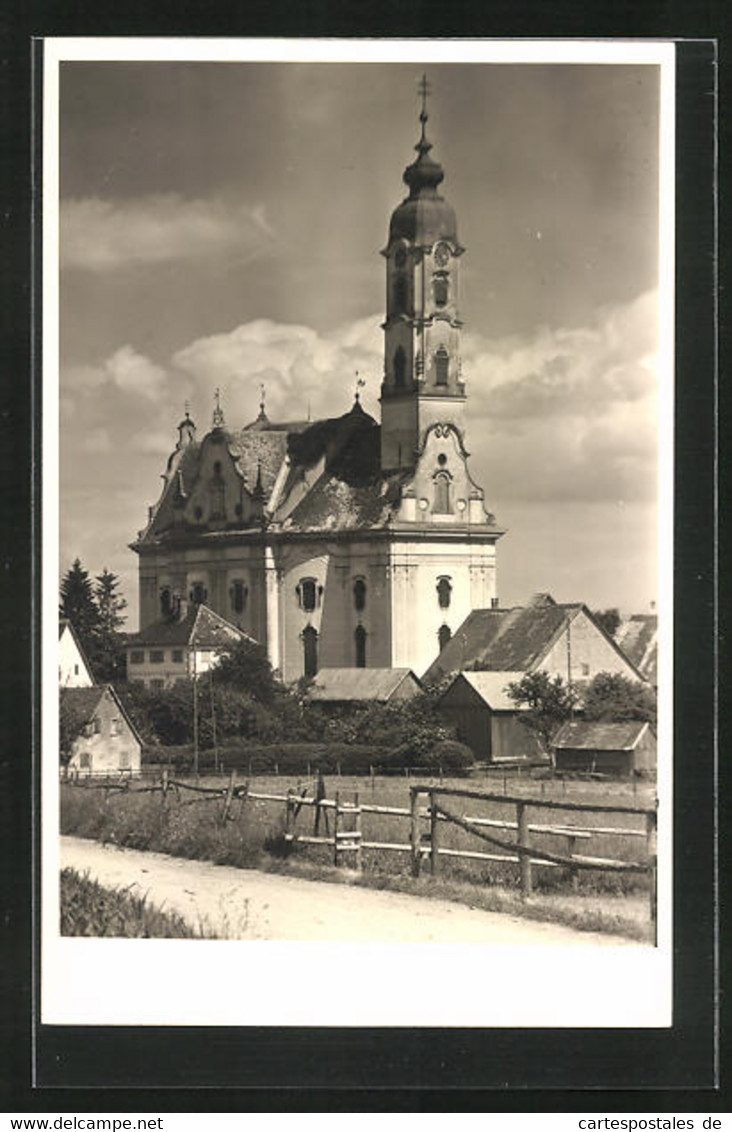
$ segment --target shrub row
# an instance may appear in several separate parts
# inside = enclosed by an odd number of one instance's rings
[[[285,743],[270,745],[251,743],[226,744],[218,748],[218,766],[224,770],[237,769],[254,774],[305,774],[320,771],[325,774],[367,775],[371,769],[382,774],[403,772],[405,768],[432,772],[441,770],[452,775],[465,773],[473,761],[472,752],[465,745],[453,740],[442,740],[434,745],[431,750],[415,758],[414,750],[405,746],[396,749],[373,745],[358,745],[342,743]],[[193,746],[146,746],[143,751],[143,763],[164,764],[181,771],[192,769],[194,759]],[[215,768],[213,749],[199,750],[199,770],[206,771]]]

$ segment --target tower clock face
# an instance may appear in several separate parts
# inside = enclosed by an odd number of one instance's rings
[[[446,244],[442,243],[437,246],[435,253],[435,262],[440,267],[445,267],[449,261],[450,257],[450,251]]]

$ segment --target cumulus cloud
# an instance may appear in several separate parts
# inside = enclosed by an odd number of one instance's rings
[[[276,235],[266,219],[264,206],[260,204],[250,207],[216,198],[187,200],[175,194],[142,197],[124,201],[115,201],[96,198],[62,200],[60,211],[60,262],[62,268],[75,268],[100,273],[137,265],[152,265],[180,261],[199,262],[208,257],[224,257],[227,261],[254,258],[273,245]]]
[[[167,375],[165,370],[134,350],[131,346],[125,345],[119,349],[105,361],[103,368],[105,377],[118,389],[133,396],[141,396],[150,400],[157,400],[166,381]]]

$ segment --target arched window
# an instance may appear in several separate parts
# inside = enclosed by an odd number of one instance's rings
[[[302,635],[304,658],[304,674],[306,678],[312,678],[317,674],[318,668],[318,634],[316,629],[312,626],[307,626],[304,630]]]
[[[403,275],[397,275],[394,281],[394,307],[395,313],[405,313],[407,309],[408,290],[406,277]]]
[[[437,307],[444,307],[447,303],[448,299],[449,287],[447,277],[443,276],[436,276],[433,281],[433,286],[434,302]]]
[[[207,596],[207,592],[206,588],[202,582],[198,581],[193,583],[190,593],[190,600],[197,604],[205,603]]]
[[[438,579],[437,587],[438,601],[439,607],[443,609],[449,608],[451,602],[452,586],[449,577],[443,576]]]
[[[366,601],[366,584],[363,578],[357,578],[354,584],[353,590],[354,598],[354,606],[357,612],[361,612],[365,609]]]
[[[313,612],[316,608],[320,596],[322,596],[322,586],[318,587],[314,578],[302,578],[296,589],[300,608],[306,612]]]
[[[448,376],[449,356],[445,348],[442,345],[437,351],[435,355],[435,381],[437,385],[448,385]]]
[[[403,349],[400,345],[396,351],[394,357],[394,378],[396,387],[404,387],[405,383],[406,363],[406,357]]]
[[[438,638],[440,653],[451,639],[451,631],[448,625],[443,624],[438,631]]]
[[[248,593],[247,587],[243,581],[237,579],[232,584],[230,592],[232,607],[235,613],[241,613],[245,610]]]
[[[215,479],[212,483],[209,490],[210,504],[210,519],[222,519],[225,515],[225,486],[223,480]]]
[[[436,475],[434,480],[435,486],[433,512],[440,514],[452,514],[451,491],[451,482],[448,473],[441,472]]]
[[[363,626],[359,625],[356,629],[354,634],[355,644],[355,663],[358,668],[366,668],[366,641],[367,635]]]
[[[172,611],[171,591],[168,587],[164,587],[161,591],[160,596],[160,608],[162,616],[166,617],[170,615]]]

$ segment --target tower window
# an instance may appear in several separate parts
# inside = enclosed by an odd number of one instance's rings
[[[449,626],[443,623],[438,632],[438,640],[440,652],[443,650],[451,638],[451,631]]]
[[[407,298],[408,294],[406,277],[403,275],[399,275],[395,278],[394,285],[394,307],[396,313],[404,313],[407,309]]]
[[[450,579],[445,576],[439,578],[437,586],[438,602],[440,608],[445,609],[449,608],[451,602],[452,586]]]
[[[357,612],[361,612],[365,609],[366,601],[366,584],[363,578],[357,578],[353,586],[354,600],[354,606]]]
[[[444,307],[448,301],[449,288],[448,281],[446,276],[436,276],[433,281],[433,286],[434,302],[437,307]]]
[[[437,385],[448,385],[448,376],[449,356],[445,348],[441,346],[437,351],[435,355],[435,381]]]
[[[310,612],[314,611],[319,603],[319,598],[322,597],[323,587],[316,584],[316,580],[312,578],[304,578],[300,582],[296,589],[296,591],[301,609],[306,612]]]
[[[317,674],[318,668],[318,634],[316,629],[312,626],[307,626],[302,633],[304,661],[304,674],[306,678],[312,678]]]
[[[396,351],[394,357],[394,378],[396,387],[404,387],[405,383],[406,363],[406,357],[403,349],[400,345]]]
[[[210,488],[210,496],[211,512],[210,517],[213,519],[220,519],[224,517],[225,513],[225,488],[223,480],[215,479]]]
[[[168,587],[164,587],[160,593],[160,608],[162,616],[166,617],[170,615],[172,610],[171,593],[170,589]]]
[[[204,604],[208,596],[206,588],[202,582],[198,581],[193,583],[190,593],[190,600],[197,604]]]
[[[235,580],[232,584],[230,592],[232,608],[237,613],[242,613],[245,609],[248,593],[248,589],[242,580]]]
[[[449,474],[445,472],[440,472],[435,477],[435,487],[433,513],[444,514],[452,514],[451,491],[451,484]]]
[[[358,668],[366,668],[366,641],[367,635],[363,626],[359,625],[356,629],[354,634],[355,644],[355,663]]]

